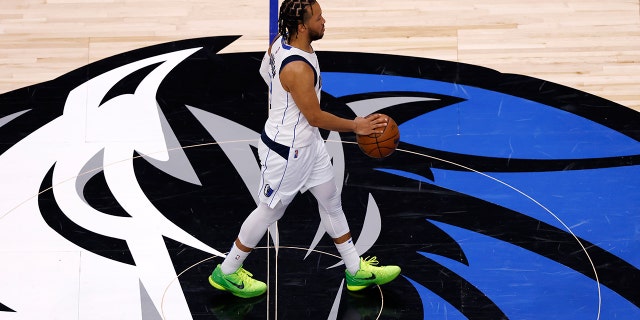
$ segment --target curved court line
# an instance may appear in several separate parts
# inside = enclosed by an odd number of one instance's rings
[[[598,308],[596,320],[600,320],[602,299],[601,292],[601,286],[596,268],[592,259],[583,244],[567,224],[566,224],[555,214],[549,209],[529,195],[515,187],[501,180],[484,173],[457,163],[432,156],[408,150],[397,148],[398,151],[404,152],[432,159],[457,166],[464,169],[481,175],[505,186],[520,194],[530,200],[548,213],[564,226],[569,233],[573,236],[576,241],[580,246],[588,259],[594,273],[597,286],[598,300]],[[337,141],[330,141],[334,142],[351,143],[356,144],[355,142]]]
[[[588,259],[594,273],[597,286],[598,300],[598,308],[596,320],[600,319],[602,301],[601,286],[596,268],[592,259],[586,249],[584,245],[567,224],[566,224],[555,214],[549,209],[529,195],[515,187],[501,180],[484,173],[463,165],[450,161],[425,154],[399,148],[397,150],[450,164],[481,175],[503,185],[528,199],[548,213],[561,224],[571,234],[582,249]],[[105,168],[105,167],[140,158],[146,155],[150,155],[155,153],[148,153],[150,154],[141,155],[121,160],[83,172],[76,176],[66,179],[54,184],[50,187],[40,191],[35,195],[28,198],[16,206],[0,216],[0,220],[24,204],[56,186],[74,179],[80,176]],[[242,140],[219,141],[165,149],[156,153],[166,152],[170,152],[174,150],[194,148],[199,147],[220,144],[246,142],[254,142],[258,139],[244,139]],[[357,142],[333,140],[324,140],[327,142],[347,144],[357,144]],[[287,248],[300,249],[296,247],[280,247]]]
[[[164,315],[164,306],[165,296],[170,286],[182,275],[191,269],[207,261],[217,258],[217,256],[213,256],[199,261],[188,267],[182,271],[173,279],[168,283],[163,294],[161,301],[161,315],[163,319],[167,319]],[[380,293],[380,309],[376,318],[376,320],[380,319],[383,310],[384,304],[384,296],[381,288],[378,284],[377,286]],[[336,258],[341,260],[341,257],[337,255],[328,252],[312,249],[311,251],[322,254],[328,255]],[[305,251],[305,252],[309,250],[308,248],[304,248],[291,246],[279,246],[280,249],[291,249]],[[267,246],[265,247],[256,247],[253,249],[266,249],[268,250],[272,247]],[[267,313],[268,311],[268,304],[267,302]],[[277,317],[277,308],[276,310],[276,319]],[[225,255],[229,253],[226,251]],[[277,266],[277,260],[276,263]],[[267,316],[268,319],[268,313]]]

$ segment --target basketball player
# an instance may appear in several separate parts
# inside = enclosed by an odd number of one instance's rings
[[[251,273],[242,268],[243,261],[260,241],[271,225],[282,217],[288,205],[298,192],[310,191],[318,201],[321,220],[326,231],[332,238],[346,266],[345,274],[348,290],[357,291],[373,285],[386,283],[396,278],[401,270],[396,266],[377,266],[377,258],[362,259],[356,251],[341,204],[341,198],[336,186],[331,162],[318,128],[364,135],[382,132],[387,120],[382,116],[376,115],[366,118],[358,117],[352,120],[341,118],[321,110],[320,105],[321,84],[319,64],[311,42],[323,38],[325,21],[320,5],[314,0],[284,0],[279,11],[279,35],[273,42],[262,61],[260,72],[269,86],[269,115],[261,135],[258,150],[261,164],[260,201],[257,207],[246,219],[242,225],[239,234],[225,260],[216,267],[209,278],[210,285],[218,289],[228,291],[237,296],[247,298],[258,296],[266,292],[267,287],[264,282],[253,279]]]

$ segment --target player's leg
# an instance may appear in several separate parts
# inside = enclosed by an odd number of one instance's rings
[[[280,201],[273,209],[261,202],[255,210],[247,217],[243,223],[238,236],[224,261],[216,267],[209,278],[210,284],[218,289],[228,291],[237,296],[245,298],[255,297],[266,292],[266,283],[253,279],[252,274],[241,267],[244,261],[252,250],[264,236],[270,226],[282,217],[286,208]]]
[[[261,179],[259,183],[259,205],[244,221],[237,238],[224,261],[216,267],[209,279],[211,284],[218,289],[227,290],[238,296],[245,297],[250,297],[262,294],[266,291],[266,285],[262,282],[252,279],[251,274],[242,268],[242,264],[252,250],[264,236],[270,226],[282,217],[287,206],[291,201],[308,175],[305,171],[300,169],[300,161],[288,162],[292,152],[288,147],[279,145],[271,140],[263,133],[258,145],[258,151],[261,164]],[[286,149],[286,152],[275,152],[276,149],[281,151]]]
[[[387,283],[394,279],[402,272],[398,266],[378,266],[377,258],[373,257],[364,259],[360,258],[353,242],[345,215],[342,209],[340,196],[338,192],[333,179],[329,181],[313,187],[309,189],[318,201],[321,220],[326,231],[332,238],[346,266],[345,274],[348,290],[355,291],[364,289],[372,285],[379,285]]]
[[[348,271],[354,274],[359,268],[360,258],[352,240],[347,220],[345,215],[342,209],[340,195],[335,184],[333,179],[308,189],[317,199],[321,221],[327,233],[334,241],[334,243],[343,260]]]

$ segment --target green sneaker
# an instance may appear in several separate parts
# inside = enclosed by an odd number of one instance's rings
[[[252,278],[253,275],[241,267],[233,273],[226,275],[222,272],[220,264],[217,265],[217,266],[209,277],[209,282],[214,288],[225,291],[230,291],[233,295],[244,298],[250,298],[259,296],[265,293],[267,289],[266,283]]]
[[[372,285],[380,285],[385,284],[395,279],[399,275],[401,271],[400,267],[391,265],[389,266],[382,266],[378,267],[378,262],[376,257],[367,257],[366,259],[360,258],[360,268],[355,275],[351,275],[346,269],[345,272],[347,285],[347,289],[351,291],[358,291],[366,288]]]

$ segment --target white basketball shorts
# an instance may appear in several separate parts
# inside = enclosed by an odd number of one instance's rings
[[[280,201],[286,206],[291,202],[298,192],[304,192],[310,188],[334,179],[333,169],[323,140],[317,139],[308,146],[293,149],[274,142],[263,131],[258,147],[258,151],[261,163],[261,176],[259,193],[260,201],[272,208]]]

